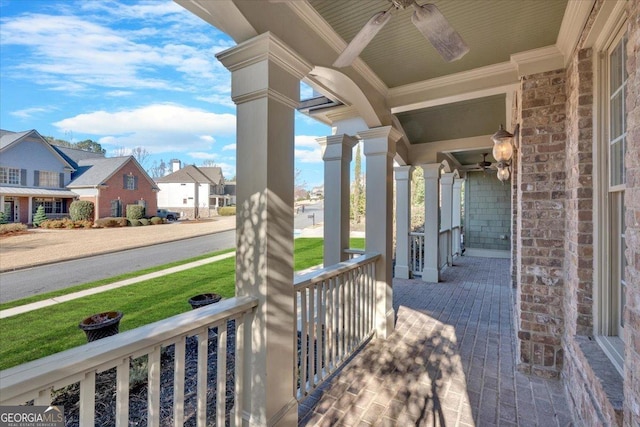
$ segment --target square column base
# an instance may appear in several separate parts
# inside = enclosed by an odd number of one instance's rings
[[[426,282],[438,283],[439,281],[439,271],[436,269],[428,268],[424,268],[422,276],[422,280]]]
[[[403,279],[409,279],[410,277],[410,271],[408,266],[404,266],[396,265],[394,271],[394,275],[396,278]]]

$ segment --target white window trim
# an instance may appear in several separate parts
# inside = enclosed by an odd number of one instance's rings
[[[622,377],[624,373],[624,341],[618,336],[611,336],[612,326],[612,295],[609,288],[610,262],[610,239],[608,228],[611,219],[609,213],[609,191],[618,187],[609,188],[609,129],[606,125],[609,120],[609,102],[608,89],[609,81],[608,56],[611,49],[623,36],[626,30],[627,16],[623,1],[615,4],[606,21],[599,27],[600,33],[593,46],[594,58],[593,64],[594,70],[594,136],[593,141],[594,163],[594,211],[594,282],[593,286],[594,306],[594,337]]]

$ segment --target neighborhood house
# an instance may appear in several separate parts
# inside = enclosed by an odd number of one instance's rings
[[[126,215],[126,206],[132,204],[143,204],[147,213],[155,213],[157,208],[157,197],[158,187],[133,156],[114,157],[108,158],[102,154],[53,145],[48,142],[36,131],[15,132],[0,130],[0,206],[9,222],[31,223],[38,206],[43,205],[48,219],[69,217],[69,206],[73,200],[87,200],[93,202],[95,207],[95,218],[114,216],[118,217]]]

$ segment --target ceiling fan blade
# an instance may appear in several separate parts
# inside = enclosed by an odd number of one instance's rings
[[[360,53],[389,20],[391,17],[391,12],[389,9],[388,11],[380,12],[374,15],[358,33],[339,56],[333,64],[334,67],[342,68],[348,66],[357,58]]]
[[[415,10],[412,16],[412,22],[418,29],[430,42],[434,47],[447,62],[451,62],[462,58],[469,50],[469,48],[457,31],[452,27],[443,15],[434,4],[426,4],[421,6],[414,2],[413,5]]]

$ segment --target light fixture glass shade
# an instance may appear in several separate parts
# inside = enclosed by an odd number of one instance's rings
[[[503,182],[507,181],[510,177],[509,167],[502,167],[502,168],[498,168],[497,174],[497,178],[501,181]]]
[[[494,158],[499,162],[508,162],[511,158],[513,154],[512,139],[513,135],[505,130],[501,124],[499,129],[492,137],[494,144],[492,153]]]

